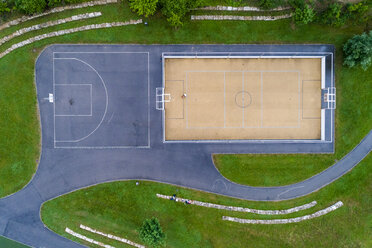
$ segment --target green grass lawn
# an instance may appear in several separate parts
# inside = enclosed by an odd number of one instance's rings
[[[80,223],[104,232],[127,238],[135,242],[142,243],[138,235],[138,230],[144,220],[154,216],[158,218],[167,236],[167,247],[315,247],[371,247],[372,225],[371,205],[372,201],[371,195],[372,183],[370,179],[372,175],[372,156],[368,155],[354,170],[328,186],[307,196],[293,200],[281,202],[253,202],[230,198],[202,192],[159,183],[141,181],[139,187],[132,181],[106,183],[76,191],[47,202],[43,205],[41,213],[43,222],[51,229],[62,236],[81,242],[64,232],[65,226],[90,238],[118,247],[125,247],[121,244],[79,229]],[[318,205],[309,209],[288,215],[272,216],[238,213],[183,204],[156,198],[156,192],[170,195],[175,193],[180,197],[222,204],[247,207],[259,209],[284,209],[308,203],[314,200],[318,201]],[[264,225],[242,224],[221,221],[223,215],[245,218],[267,219],[274,218],[290,218],[312,213],[331,205],[340,200],[346,205],[333,212],[318,218],[294,224]]]
[[[214,21],[186,21],[183,27],[176,30],[170,27],[164,18],[158,14],[148,19],[149,26],[140,25],[88,31],[43,40],[16,50],[0,60],[0,138],[0,197],[10,194],[22,188],[31,178],[36,169],[40,151],[40,133],[36,102],[36,94],[34,82],[34,67],[35,59],[45,46],[56,43],[103,43],[108,44],[129,43],[152,44],[202,44],[206,43],[221,44],[236,44],[253,43],[257,44],[316,43],[334,44],[336,48],[336,78],[337,96],[336,125],[336,153],[329,155],[279,155],[275,156],[257,155],[219,155],[215,157],[218,168],[224,176],[240,183],[255,185],[279,185],[304,179],[326,168],[353,148],[369,132],[372,122],[371,99],[372,99],[370,87],[372,78],[372,68],[365,72],[359,69],[350,69],[342,67],[342,44],[352,36],[363,32],[364,26],[349,26],[342,28],[334,28],[324,25],[315,24],[293,27],[290,19],[270,22]],[[95,23],[130,20],[140,18],[131,12],[126,4],[121,3],[64,12],[58,15],[52,15],[34,20],[32,24],[49,20],[92,11],[102,11],[103,17],[65,24],[29,33],[14,39],[0,47],[0,52],[13,44],[32,36],[57,30]],[[289,168],[293,171],[302,173],[278,174],[274,170],[258,171],[264,165],[275,167],[277,171],[283,171]],[[31,23],[25,23],[21,26],[27,26]],[[238,179],[236,171],[240,174]]]
[[[6,238],[2,236],[0,236],[0,247],[3,248],[27,248],[28,246],[21,244]]]

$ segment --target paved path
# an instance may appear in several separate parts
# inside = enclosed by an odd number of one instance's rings
[[[56,148],[55,136],[73,135],[86,132],[85,128],[76,129],[75,126],[65,127],[72,120],[67,119],[63,122],[65,126],[61,126],[60,133],[55,134],[55,123],[54,106],[44,99],[54,88],[51,56],[56,49],[68,50],[76,56],[76,49],[103,49],[108,52],[113,46],[58,46],[48,48],[40,57],[36,65],[36,77],[42,128],[42,149],[41,160],[36,174],[31,182],[22,190],[8,197],[0,199],[0,234],[35,247],[82,247],[46,229],[40,219],[39,212],[42,203],[55,197],[86,186],[109,181],[132,179],[143,179],[174,184],[214,193],[251,200],[260,200],[264,201],[292,199],[308,194],[325,186],[346,173],[361,161],[372,149],[372,130],[349,154],[325,171],[302,182],[282,187],[252,187],[235,184],[225,179],[215,168],[211,159],[211,154],[225,152],[250,153],[267,151],[274,153],[287,152],[322,151],[322,149],[333,149],[332,144],[260,143],[230,144],[165,144],[161,142],[161,112],[155,109],[151,100],[148,115],[144,115],[145,111],[131,100],[126,103],[125,96],[137,87],[117,88],[119,84],[110,84],[109,82],[116,79],[109,77],[113,72],[107,69],[99,71],[106,84],[106,91],[111,98],[107,106],[102,105],[103,121],[91,119],[103,125],[85,141],[56,143],[61,148]],[[154,58],[150,57],[149,69],[150,75],[150,99],[155,99],[155,89],[160,83],[161,73],[159,69],[160,57]],[[117,125],[125,127],[125,122],[118,113],[124,109],[129,112],[127,106],[138,107],[139,116],[132,124],[132,129],[128,126],[120,137],[113,127]],[[146,146],[147,140],[142,137],[149,137],[149,148],[126,148],[96,149],[76,148],[80,145],[84,147],[92,145],[114,145],[123,144],[133,146]],[[100,81],[93,74],[76,63],[75,69],[80,68],[92,81],[92,87],[100,87]],[[130,82],[138,77],[138,73],[121,75],[122,80]],[[78,80],[72,76],[68,77],[56,70],[63,82]],[[145,46],[120,46],[126,49],[143,50]],[[89,53],[78,58],[84,61],[89,59]],[[61,63],[58,68],[67,68],[68,64]],[[122,99],[121,105],[115,104],[117,99]],[[96,66],[101,63],[100,59],[96,59]],[[127,118],[134,117],[127,111]],[[148,122],[150,129],[143,128]],[[160,47],[153,47],[159,53]],[[64,58],[72,57],[68,53]],[[107,136],[114,137],[106,141]],[[77,122],[80,126],[85,122]],[[68,146],[76,146],[73,148],[65,148]],[[134,65],[131,70],[137,70]]]

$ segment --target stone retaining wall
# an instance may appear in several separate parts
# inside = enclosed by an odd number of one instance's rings
[[[222,6],[218,5],[216,6],[210,6],[198,8],[194,9],[197,10],[208,10],[227,11],[267,11],[279,11],[291,9],[291,7],[289,6],[283,7],[279,7],[271,9],[265,10],[266,9],[261,9],[257,7],[247,6],[238,7],[226,6]]]
[[[87,231],[106,237],[110,239],[113,239],[123,243],[125,243],[132,246],[139,248],[145,248],[145,246],[141,245],[126,239],[122,238],[109,234],[104,233],[91,228],[80,224],[80,228]]]
[[[261,210],[246,208],[240,207],[228,206],[204,202],[192,200],[176,197],[175,201],[177,202],[181,202],[185,203],[187,201],[189,204],[201,206],[203,207],[219,209],[231,211],[242,212],[252,213],[264,215],[275,215],[288,214],[296,212],[310,208],[316,205],[317,203],[316,201],[306,204],[292,208],[284,210]],[[158,198],[166,199],[170,200],[172,196],[169,196],[160,194],[156,194]]]
[[[276,16],[246,16],[226,15],[191,15],[191,20],[230,20],[249,21],[272,21],[276,20],[289,18],[292,17],[292,13],[288,14]]]
[[[94,24],[88,25],[75,28],[57,31],[49,33],[36,36],[23,41],[19,43],[13,45],[0,54],[0,59],[3,57],[16,49],[32,43],[36,41],[42,40],[48,38],[64,35],[82,31],[98,29],[104,28],[117,27],[129,25],[133,25],[142,23],[142,19],[138,19],[140,20],[132,20],[125,22],[116,22],[110,23]]]
[[[0,39],[0,45],[1,45],[10,40],[14,38],[22,35],[28,32],[29,32],[58,25],[74,21],[91,18],[98,17],[102,15],[101,12],[91,12],[93,13],[88,13],[84,14],[76,15],[62,19],[57,20],[35,25],[33,26],[21,29],[11,34]]]
[[[257,219],[244,219],[226,216],[222,216],[222,220],[224,220],[241,223],[244,224],[284,224],[300,222],[306,220],[307,220],[321,216],[326,214],[339,208],[340,207],[344,204],[340,201],[329,207],[322,210],[316,212],[312,214],[294,218],[284,219],[261,220]]]
[[[0,30],[16,25],[20,23],[24,22],[40,17],[54,13],[63,12],[61,11],[76,9],[82,8],[95,6],[98,5],[103,5],[112,3],[116,3],[119,1],[117,0],[96,0],[98,1],[85,2],[80,4],[70,5],[59,7],[54,8],[48,11],[43,12],[43,13],[30,16],[24,16],[22,17],[0,25]]]
[[[68,233],[73,236],[86,241],[93,244],[106,248],[115,248],[115,247],[108,245],[105,244],[101,242],[99,242],[93,239],[87,237],[78,233],[77,233],[66,227],[65,230],[66,233]]]

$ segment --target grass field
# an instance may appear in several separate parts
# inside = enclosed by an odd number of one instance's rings
[[[254,185],[279,185],[304,179],[324,169],[339,159],[356,145],[369,131],[372,123],[371,101],[372,97],[370,88],[372,77],[372,68],[365,72],[359,69],[349,69],[342,67],[342,44],[353,35],[363,32],[364,26],[349,26],[338,29],[323,25],[315,24],[293,27],[290,20],[284,20],[272,22],[244,22],[226,21],[222,22],[208,21],[196,22],[186,21],[183,27],[176,30],[170,27],[164,18],[158,14],[148,19],[149,26],[141,25],[82,32],[44,40],[19,49],[13,52],[0,60],[0,117],[0,138],[0,197],[10,194],[20,189],[29,181],[37,166],[37,162],[40,152],[40,133],[37,114],[35,85],[33,81],[35,59],[45,46],[56,43],[133,43],[150,44],[189,43],[193,44],[214,43],[232,44],[245,43],[274,44],[297,43],[322,43],[333,44],[337,47],[336,56],[336,82],[338,97],[336,116],[336,153],[331,155],[282,155],[278,156],[252,155],[219,155],[215,157],[219,170],[228,178],[238,182]],[[73,22],[37,31],[16,38],[0,47],[1,52],[11,45],[32,36],[57,30],[101,22],[122,21],[139,17],[131,12],[126,4],[121,3],[98,7],[92,7],[71,11],[67,11],[57,15],[52,15],[23,24],[21,27],[62,17],[99,10],[103,13],[102,17],[79,22]],[[302,172],[289,175],[257,171],[254,179],[250,171],[264,164],[274,166],[280,171],[290,167],[295,171]],[[0,36],[16,31],[14,27],[8,30],[2,30]],[[239,171],[241,176],[237,179],[234,171]],[[261,173],[261,181],[257,181],[257,173]],[[303,158],[305,162],[297,163]],[[21,67],[23,73],[19,73]]]
[[[63,231],[67,227],[90,238],[118,247],[126,247],[120,244],[79,229],[80,223],[105,232],[127,238],[135,242],[142,243],[138,235],[138,229],[144,220],[153,216],[158,218],[167,236],[167,247],[341,247],[371,247],[372,223],[371,205],[372,201],[370,194],[372,187],[371,179],[372,173],[372,156],[370,154],[350,173],[317,192],[298,199],[282,202],[250,202],[153,182],[141,182],[137,187],[134,181],[117,182],[102,184],[77,191],[60,197],[45,203],[42,208],[41,214],[43,222],[54,231],[61,235],[79,242]],[[222,210],[210,209],[156,198],[156,192],[170,195],[175,193],[179,196],[193,199],[222,204],[260,209],[284,209],[308,203],[314,200],[318,201],[318,205],[307,210],[287,215],[273,216],[265,216],[252,214],[236,213]],[[255,225],[226,222],[221,220],[223,215],[245,218],[265,219],[274,218],[288,218],[312,213],[329,206],[340,200],[344,202],[344,206],[325,216],[294,224],[270,225]]]
[[[2,236],[0,236],[0,247],[3,248],[27,248],[28,246],[15,242],[6,238]]]

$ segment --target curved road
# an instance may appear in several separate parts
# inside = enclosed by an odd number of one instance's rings
[[[80,188],[104,182],[117,180],[138,179],[150,180],[178,185],[209,192],[250,200],[266,201],[285,200],[299,197],[320,189],[348,172],[362,160],[372,150],[372,131],[350,152],[341,160],[326,170],[302,182],[282,187],[250,187],[233,183],[224,178],[216,169],[211,158],[211,153],[224,151],[222,145],[165,144],[161,142],[161,131],[152,130],[160,127],[161,117],[156,110],[151,109],[151,142],[149,148],[103,149],[55,149],[53,132],[54,124],[53,105],[44,100],[53,87],[53,80],[50,80],[51,70],[45,70],[51,64],[50,60],[53,48],[48,47],[36,62],[36,77],[42,128],[42,151],[41,158],[37,172],[31,182],[22,190],[8,197],[0,199],[0,234],[34,247],[83,247],[48,230],[40,220],[39,211],[43,202]],[[248,144],[230,145],[238,152],[254,152],[258,149],[267,149],[273,152],[286,152],[279,149],[277,144],[263,143],[261,144]],[[294,152],[306,145],[292,144],[286,144],[286,149]],[[104,123],[115,122],[115,117],[108,115]],[[153,96],[154,88],[152,84],[151,89],[151,99]],[[97,142],[102,142],[99,138]]]

